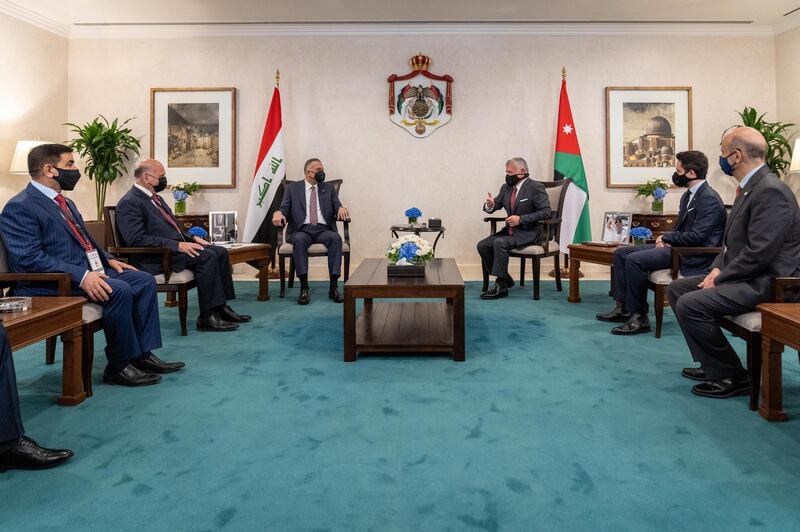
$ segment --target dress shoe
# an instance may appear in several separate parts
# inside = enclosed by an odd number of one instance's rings
[[[334,288],[330,290],[329,291],[329,299],[330,299],[336,303],[343,303],[344,299],[343,297],[338,290],[338,288]]]
[[[718,381],[709,381],[696,385],[692,387],[692,392],[696,395],[713,398],[727,398],[740,395],[749,395],[750,391],[750,382],[748,376],[736,378],[729,378]]]
[[[181,362],[166,362],[162,360],[155,355],[151,353],[144,357],[137,359],[131,360],[131,364],[140,371],[153,374],[162,374],[177,371],[185,367],[185,363]]]
[[[238,328],[238,324],[230,322],[220,317],[215,313],[207,318],[198,318],[196,324],[197,330],[202,331],[221,332],[232,331]]]
[[[26,436],[22,436],[14,447],[0,454],[0,472],[6,471],[10,469],[18,469],[33,470],[44,469],[54,467],[63,463],[73,456],[73,451],[66,449],[48,449],[40,446],[33,440]]]
[[[509,277],[506,277],[506,288],[511,288],[515,286],[515,282],[511,276],[507,276]]]
[[[596,314],[596,319],[601,320],[599,321],[626,323],[630,317],[630,313],[626,312],[621,304],[617,302],[617,304],[613,310],[607,313]]]
[[[503,287],[496,283],[488,292],[481,294],[480,298],[484,300],[493,300],[503,298],[508,296],[508,289],[505,287]]]
[[[633,313],[627,321],[622,325],[612,328],[611,333],[617,335],[634,335],[649,332],[651,329],[649,320],[647,315]]]
[[[708,380],[703,369],[701,368],[684,368],[681,373],[682,376],[688,379],[704,382]]]
[[[236,313],[230,306],[226,305],[218,312],[219,317],[226,321],[233,323],[243,323],[251,321],[252,317],[250,315],[240,314]]]
[[[103,382],[109,384],[115,384],[132,387],[158,384],[162,378],[158,375],[141,371],[129,363],[128,365],[118,372],[111,372],[107,366],[103,375]]]
[[[310,301],[310,292],[309,288],[301,288],[298,298],[298,304],[303,305],[307,305]]]

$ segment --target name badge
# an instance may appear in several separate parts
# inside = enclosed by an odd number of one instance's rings
[[[87,257],[91,271],[96,272],[103,272],[104,270],[98,251],[95,249],[85,253]]]

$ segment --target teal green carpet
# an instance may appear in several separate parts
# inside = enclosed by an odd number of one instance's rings
[[[300,308],[295,302],[296,288],[282,301],[272,285],[273,301],[256,302],[256,283],[238,283],[237,310],[256,316],[237,333],[178,333],[176,309],[161,308],[165,359],[187,361],[187,370],[167,376],[161,385],[133,390],[101,384],[103,334],[99,334],[94,372],[95,396],[75,408],[54,405],[60,386],[60,366],[44,366],[43,343],[15,353],[24,420],[28,433],[45,444],[72,448],[77,455],[68,465],[45,472],[10,472],[0,476],[0,529],[64,531],[173,530],[365,531],[426,530],[482,531],[579,530],[800,530],[800,369],[795,351],[786,352],[784,364],[785,403],[791,421],[772,425],[747,409],[746,398],[711,400],[691,396],[691,383],[678,374],[691,360],[671,312],[666,312],[664,338],[610,336],[609,325],[593,320],[594,313],[609,309],[608,282],[582,282],[583,304],[571,304],[546,281],[540,302],[530,300],[530,287],[512,289],[512,297],[498,302],[478,301],[479,283],[467,284],[467,362],[431,357],[362,358],[350,365],[342,362],[341,307],[326,300],[322,283],[312,285],[313,304]],[[190,303],[190,319],[196,318],[196,303]]]

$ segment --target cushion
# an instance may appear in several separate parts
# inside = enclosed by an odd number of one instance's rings
[[[327,248],[323,244],[319,244],[315,243],[310,246],[308,251],[310,255],[313,254],[327,254]],[[281,255],[291,255],[293,252],[293,245],[290,243],[283,243],[279,248],[278,253]],[[349,244],[343,242],[342,247],[342,252],[349,252],[350,248]]]
[[[513,249],[513,253],[517,254],[534,255],[544,255],[545,251],[544,247],[540,245],[531,245],[520,248]],[[549,241],[547,245],[548,247],[548,252],[558,252],[560,245],[555,241]]]
[[[191,270],[185,269],[179,272],[173,272],[170,277],[169,284],[179,284],[191,281],[195,278],[194,274]],[[164,274],[159,274],[155,276],[156,283],[160,284],[166,283]]]
[[[82,318],[84,322],[91,323],[103,317],[103,306],[93,303],[85,303],[82,308]]]
[[[671,276],[671,269],[663,269],[650,272],[649,276],[649,280],[655,284],[660,285],[669,285],[673,280]],[[683,278],[683,275],[679,271],[677,279]]]
[[[725,318],[752,332],[760,332],[761,328],[761,315],[759,311],[755,311],[735,316],[725,316]]]

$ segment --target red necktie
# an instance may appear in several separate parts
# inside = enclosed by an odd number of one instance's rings
[[[736,194],[735,196],[737,200],[741,195],[742,193],[742,188],[739,186],[737,186],[736,190]]]
[[[166,220],[175,228],[178,233],[182,235],[182,233],[180,229],[175,221],[166,211],[161,205],[160,198],[156,193],[152,193],[152,200],[154,204],[159,211]]]
[[[318,224],[318,215],[317,211],[318,207],[317,193],[316,186],[312,186],[311,188],[309,214],[310,218],[310,224],[314,225]]]
[[[57,194],[55,200],[63,212],[63,216],[75,235],[78,239],[85,251],[91,251],[95,248],[83,230],[78,224],[68,207],[65,199],[61,194]]]
[[[517,188],[515,185],[512,189],[509,205],[510,216],[511,215],[512,215],[516,204]],[[509,234],[513,234],[513,229],[510,225],[508,229]]]

